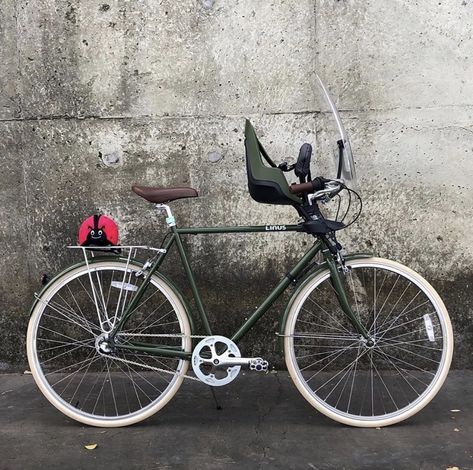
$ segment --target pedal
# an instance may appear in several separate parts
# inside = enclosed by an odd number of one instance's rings
[[[261,358],[251,358],[249,364],[249,369],[254,371],[267,373],[269,369],[269,365],[268,361]]]

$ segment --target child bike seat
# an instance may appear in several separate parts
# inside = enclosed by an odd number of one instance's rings
[[[256,201],[262,203],[284,205],[298,205],[302,203],[301,199],[290,192],[288,183],[281,169],[277,167],[267,154],[257,137],[254,128],[247,118],[245,128],[245,139],[246,161],[248,181],[248,186],[251,197]],[[264,165],[263,157],[270,166]]]

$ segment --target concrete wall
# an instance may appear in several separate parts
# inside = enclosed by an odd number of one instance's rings
[[[315,69],[324,77],[337,99],[352,139],[365,205],[362,220],[340,236],[347,249],[366,250],[404,262],[423,273],[443,295],[453,318],[457,341],[455,366],[471,368],[473,341],[473,247],[472,187],[473,173],[473,57],[473,0],[416,1],[292,0],[161,0],[68,0],[1,0],[0,5],[0,253],[0,359],[3,367],[24,362],[24,334],[33,293],[43,272],[54,273],[78,257],[67,253],[64,246],[74,241],[79,220],[98,209],[112,215],[120,224],[123,243],[157,243],[164,233],[163,219],[129,190],[133,182],[154,185],[188,184],[198,189],[202,197],[173,204],[179,224],[200,225],[294,222],[295,211],[256,204],[247,194],[242,135],[245,116],[252,118],[268,151],[277,161],[295,157],[302,142],[319,143],[319,159],[325,150],[314,78]],[[298,236],[270,234],[188,238],[187,246],[216,330],[226,335],[253,309],[309,241]],[[282,305],[280,301],[242,348],[246,354],[263,354],[276,362],[274,334]],[[164,268],[186,289],[181,272],[170,263]]]

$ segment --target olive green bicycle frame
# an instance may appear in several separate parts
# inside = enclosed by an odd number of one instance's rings
[[[163,247],[164,251],[158,255],[157,259],[147,271],[145,279],[110,335],[112,340],[125,324],[139,303],[154,273],[159,269],[172,246],[176,244],[192,292],[205,334],[211,336],[212,332],[206,312],[190,265],[182,242],[181,235],[236,233],[302,232],[302,225],[283,225],[269,226],[208,227],[182,228],[172,225],[170,235]],[[346,296],[340,276],[337,264],[323,240],[317,239],[297,263],[280,281],[268,296],[230,338],[237,344],[255,324],[263,316],[286,289],[290,285],[295,283],[317,254],[322,251],[325,262],[330,270],[332,283],[341,307],[358,333],[368,339],[368,334],[352,310]],[[192,353],[174,347],[144,343],[134,342],[125,344],[115,344],[116,349],[123,349],[141,351],[156,355],[186,359],[190,359]]]

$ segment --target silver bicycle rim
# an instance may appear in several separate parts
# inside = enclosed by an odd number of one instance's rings
[[[84,284],[90,279],[89,274],[103,280],[103,273],[112,270],[119,273],[126,274],[126,278],[119,277],[114,283],[119,287],[131,282],[137,283],[135,276],[128,275],[139,271],[140,267],[118,262],[103,262],[90,265],[90,272],[85,266],[75,269],[57,280],[46,290],[34,309],[28,330],[28,357],[33,375],[39,387],[48,400],[62,412],[79,421],[98,426],[123,426],[142,420],[159,410],[172,398],[182,382],[182,376],[187,371],[188,361],[173,359],[175,365],[171,367],[161,359],[142,353],[116,353],[114,357],[101,357],[90,347],[99,335],[98,321],[93,326],[77,299],[62,300],[62,309],[54,299],[77,279]],[[183,348],[190,351],[190,327],[183,307],[176,295],[161,279],[154,275],[149,286],[155,289],[151,293],[147,290],[139,305],[141,315],[135,322],[146,322],[141,326],[134,325],[141,338],[142,334],[164,333],[164,321],[159,322],[150,330],[146,325],[149,310],[144,310],[146,302],[153,313],[165,318],[173,317],[174,334],[178,337],[170,339],[173,345],[179,344]],[[47,331],[50,335],[46,341],[51,352],[56,349],[63,358],[87,348],[85,358],[68,365],[75,368],[76,374],[64,368],[67,364],[54,371],[47,371],[40,357],[44,350],[40,336],[41,321],[47,310],[67,325],[90,336],[89,343],[74,344],[75,337],[66,338]],[[99,377],[92,387],[91,396],[95,399],[94,406],[74,406],[73,401],[77,399],[86,375]],[[122,303],[131,290],[99,287],[97,281],[96,296],[102,299],[102,305],[110,301],[111,296],[122,296]],[[60,383],[68,381],[72,377],[75,382],[67,389],[68,399],[64,398],[51,378],[55,373]],[[113,383],[121,382],[123,389],[126,381],[132,389],[125,399],[126,404],[119,404],[119,386]],[[160,296],[160,305],[168,308],[164,313],[159,311],[159,306],[151,302]],[[63,353],[64,345],[57,342],[72,342],[70,352]],[[136,341],[137,337],[127,325],[124,330]],[[116,410],[115,416],[108,416],[106,410]],[[88,296],[92,305],[93,292],[90,288]],[[168,369],[168,373],[158,372],[152,369]],[[108,388],[110,392],[106,401],[104,392]],[[129,336],[123,336],[122,341],[126,342],[130,340]],[[160,338],[160,343],[165,344],[166,339]],[[103,414],[99,412],[101,402]],[[113,316],[116,309],[112,308]]]
[[[400,347],[405,349],[405,345],[395,338],[382,336],[388,334],[380,329],[380,340],[376,351],[376,345],[370,352],[363,346],[358,334],[352,334],[353,327],[348,334],[344,329],[348,329],[347,324],[341,324],[340,310],[336,316],[330,317],[331,311],[327,312],[326,319],[339,336],[336,342],[332,337],[312,339],[312,341],[330,341],[334,343],[330,353],[313,345],[314,349],[321,356],[314,361],[313,366],[323,370],[306,373],[305,365],[300,364],[297,342],[302,340],[297,338],[297,321],[307,299],[311,300],[311,294],[329,279],[329,271],[321,273],[299,293],[292,306],[286,327],[286,361],[291,375],[299,390],[311,404],[326,415],[343,423],[358,426],[379,426],[393,424],[415,414],[435,396],[447,375],[453,348],[453,336],[449,319],[444,305],[430,284],[413,271],[399,264],[386,260],[371,259],[354,261],[347,264],[352,266],[355,272],[364,268],[377,268],[381,274],[382,269],[392,274],[395,279],[407,280],[406,286],[399,285],[399,289],[392,289],[387,285],[392,292],[399,292],[398,311],[393,311],[392,320],[403,310],[421,311],[420,304],[409,304],[409,298],[401,300],[409,290],[404,287],[413,286],[422,292],[423,298],[435,308],[437,334],[437,344],[441,332],[441,351],[437,351],[438,357],[438,365],[428,384],[422,385],[416,382],[421,374],[428,374],[419,370],[417,365],[400,357],[393,356],[392,351]],[[363,353],[376,359],[371,371],[383,389],[384,399],[377,398],[381,406],[386,406],[381,402],[387,397],[388,402],[384,413],[373,413],[370,417],[363,414],[363,402],[359,415],[353,412],[356,402],[351,402],[354,385],[358,386],[360,382],[359,377],[366,373],[355,358]],[[421,388],[424,387],[415,399],[410,400],[403,406],[398,405],[386,377],[389,371],[391,384],[398,379],[397,387],[412,388],[411,396]],[[324,384],[313,385],[313,374],[328,375],[332,378],[331,387],[325,395],[322,391]],[[404,354],[410,356],[409,348],[417,349],[419,345],[412,340]],[[390,367],[390,371],[379,370],[379,365],[382,361]],[[361,309],[354,301],[354,310]],[[434,322],[432,316],[434,312],[430,312],[430,322]],[[392,332],[397,327],[395,322],[392,326]],[[348,405],[345,412],[341,404]],[[340,364],[345,356],[347,362]],[[420,330],[426,326],[418,321],[421,326]],[[361,392],[358,400],[364,399]],[[375,393],[371,390],[371,401]],[[382,277],[378,281],[380,285],[383,281]],[[355,293],[359,288],[353,287]],[[328,371],[333,367],[334,371]]]

